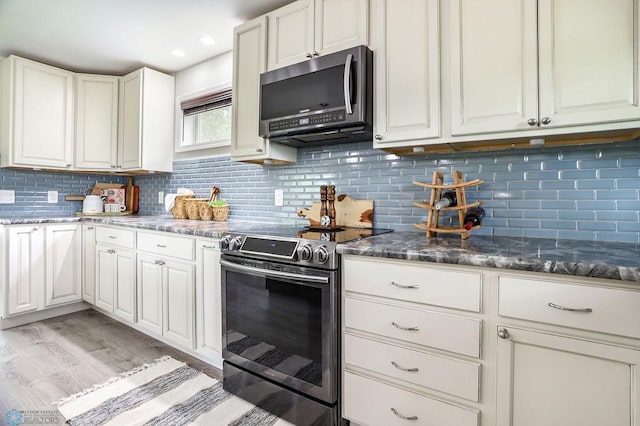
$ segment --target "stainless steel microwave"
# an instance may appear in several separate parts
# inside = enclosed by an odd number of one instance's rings
[[[322,56],[289,66],[261,74],[260,79],[260,116],[259,135],[268,138],[272,141],[299,147],[372,140],[373,102],[373,52],[365,46],[360,46]]]

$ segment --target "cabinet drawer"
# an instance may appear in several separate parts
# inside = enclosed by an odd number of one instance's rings
[[[344,356],[346,368],[351,365],[373,371],[394,378],[477,402],[479,397],[480,365],[451,358],[412,350],[359,337],[345,334],[344,339]]]
[[[152,253],[187,260],[193,260],[194,256],[194,240],[189,238],[143,232],[138,232],[137,241],[138,249]]]
[[[386,261],[348,258],[344,263],[344,281],[346,291],[356,292],[379,296],[476,312],[480,312],[481,302],[481,273],[459,272],[416,265],[395,263]]]
[[[344,311],[345,327],[372,333],[387,337],[466,355],[472,357],[479,358],[480,350],[481,320],[452,315],[401,307],[366,301],[346,297]],[[413,330],[404,330],[399,327],[408,328],[417,328]]]
[[[98,226],[96,229],[96,242],[101,243],[108,244],[131,249],[134,247],[134,243],[135,231],[127,229],[112,228],[108,227]]]
[[[640,338],[640,291],[606,288],[505,276],[500,276],[499,281],[499,314],[503,316],[535,321],[587,330],[631,337]],[[591,312],[570,311],[552,307],[550,304],[573,309],[591,309]]]
[[[403,426],[408,424],[415,425],[464,426],[477,426],[479,422],[479,411],[468,409],[407,391],[354,374],[345,371],[343,385],[344,393],[343,397],[344,406],[343,411],[344,417],[360,424],[368,425]],[[399,416],[410,417],[410,421]]]

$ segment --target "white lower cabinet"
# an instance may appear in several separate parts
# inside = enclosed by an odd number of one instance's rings
[[[82,299],[90,304],[95,305],[96,268],[96,229],[95,225],[91,225],[83,224],[82,229]]]
[[[197,239],[196,244],[196,295],[195,300],[197,345],[196,350],[210,362],[219,367],[222,366],[221,345],[222,329],[221,300],[220,253],[218,239]]]
[[[384,260],[352,256],[343,256],[344,295],[343,299],[343,416],[358,425],[478,425],[480,420],[482,349],[481,345],[483,329],[482,306],[482,278],[480,274],[455,271],[445,267],[431,267],[427,264],[406,261]],[[442,283],[452,283],[456,291],[446,288]]]
[[[5,314],[10,315],[24,313],[37,310],[41,303],[42,288],[45,278],[44,239],[45,235],[44,226],[15,226],[17,227],[6,227],[5,248],[6,255],[5,260],[5,291],[6,299]]]
[[[96,306],[116,315],[126,321],[135,322],[136,318],[136,300],[135,257],[133,250],[98,243],[96,247]]]
[[[562,426],[569,425],[592,426],[627,426],[640,424],[640,399],[637,394],[640,387],[640,350],[575,338],[563,337],[546,333],[499,325],[497,384],[497,426]]]
[[[194,262],[170,258],[166,255],[167,251],[183,258],[192,259],[193,253],[193,239],[180,237],[169,236],[153,233],[139,232],[137,238],[139,247],[144,247],[147,251],[139,251],[137,260],[139,325],[144,328],[163,337],[180,346],[190,349],[194,348],[195,315],[194,310],[195,300],[195,267]],[[179,252],[173,252],[172,248],[180,247],[184,248]]]
[[[46,293],[45,306],[52,306],[82,300],[81,274],[82,270],[82,242],[81,237],[82,229],[80,224],[57,224],[46,226],[46,239],[45,286]]]
[[[3,260],[4,268],[3,284],[3,298],[5,302],[3,309],[3,317],[37,311],[60,305],[81,301],[81,225],[76,223],[66,224],[4,226]]]

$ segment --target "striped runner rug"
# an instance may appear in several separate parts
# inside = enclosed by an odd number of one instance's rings
[[[274,426],[292,426],[291,424],[266,411],[227,392],[222,387],[222,383],[166,355],[152,363],[141,366],[55,403],[68,424],[75,426],[94,425],[137,425],[170,426],[193,424],[193,425]]]

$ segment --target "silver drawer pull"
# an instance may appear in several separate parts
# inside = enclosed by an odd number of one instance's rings
[[[407,331],[419,331],[419,328],[417,327],[405,327],[401,326],[394,322],[391,322],[392,326],[393,326],[396,328]]]
[[[398,417],[405,420],[415,421],[419,419],[418,418],[417,416],[405,416],[401,414],[396,410],[392,407],[390,409],[393,414]]]
[[[110,235],[107,237],[110,239],[115,239],[118,237]]]
[[[167,247],[166,245],[158,244],[157,243],[157,247],[161,248],[165,248]]]
[[[550,307],[556,309],[574,312],[590,313],[593,310],[590,308],[569,308],[549,302],[548,305]]]
[[[418,289],[419,287],[419,285],[406,285],[400,284],[394,281],[390,281],[393,286],[405,289]]]
[[[419,370],[419,368],[405,368],[401,366],[394,361],[391,361],[391,365],[397,369],[408,372],[418,372]]]
[[[209,249],[214,249],[217,247],[208,245],[203,245],[202,248]]]

